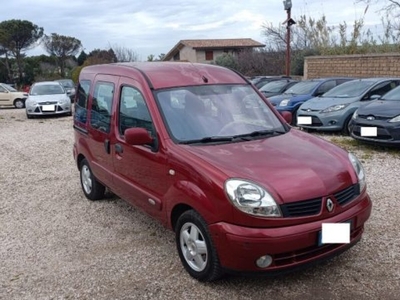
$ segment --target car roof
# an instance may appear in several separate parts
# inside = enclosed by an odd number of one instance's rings
[[[369,77],[367,78],[362,78],[356,79],[354,80],[363,81],[369,81],[378,82],[388,80],[400,80],[400,78],[392,77]]]
[[[305,81],[323,81],[332,80],[342,79],[346,79],[350,80],[348,81],[353,80],[357,78],[349,77],[326,77],[322,78],[312,78],[314,79],[302,80]]]
[[[59,82],[51,81],[43,81],[41,82],[37,82],[33,84],[35,85],[60,85],[60,84]]]
[[[90,74],[105,74],[123,76],[142,76],[148,83],[151,89],[158,89],[185,86],[212,84],[249,84],[248,80],[238,73],[229,69],[215,65],[195,63],[183,62],[132,62],[130,63],[119,63],[107,64],[88,66],[82,69],[81,73],[81,77]]]

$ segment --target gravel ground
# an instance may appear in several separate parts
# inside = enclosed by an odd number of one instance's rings
[[[79,177],[72,155],[73,131],[71,117],[48,118],[27,120],[24,110],[0,109],[0,299],[233,299],[400,299],[400,240],[399,236],[400,196],[399,172],[400,168],[400,151],[387,152],[371,150],[364,157],[368,186],[374,205],[372,215],[366,226],[362,241],[346,253],[328,262],[306,270],[275,278],[252,278],[236,276],[229,276],[215,283],[200,283],[190,277],[181,266],[175,247],[173,233],[116,197],[111,196],[106,200],[95,202],[87,201],[80,188]],[[362,150],[357,150],[357,155],[363,155]]]

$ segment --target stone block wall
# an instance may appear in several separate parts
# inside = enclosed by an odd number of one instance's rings
[[[362,77],[400,77],[400,54],[396,53],[387,53],[385,54],[350,55],[324,56],[311,56],[305,58],[304,73],[304,79],[308,79],[324,77],[341,76],[361,78]]]

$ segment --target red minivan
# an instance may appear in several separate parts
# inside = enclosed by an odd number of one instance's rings
[[[146,63],[119,63],[84,67],[81,72],[76,98],[74,121],[75,142],[73,152],[77,165],[84,194],[90,200],[102,199],[106,188],[158,220],[175,232],[177,249],[183,265],[190,275],[201,281],[213,281],[227,272],[273,274],[295,269],[332,257],[355,245],[361,238],[365,223],[370,216],[372,204],[367,192],[363,167],[354,155],[322,139],[290,127],[287,123],[289,117],[280,115],[248,80],[236,72],[219,66],[178,62],[150,62]]]

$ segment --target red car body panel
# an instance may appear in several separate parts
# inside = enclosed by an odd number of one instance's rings
[[[184,63],[152,63],[98,65],[83,68],[79,81],[90,81],[92,85],[88,105],[92,105],[93,84],[99,81],[113,82],[115,89],[110,130],[106,135],[91,127],[88,122],[81,122],[75,118],[75,142],[73,152],[77,165],[84,157],[89,161],[94,175],[101,182],[122,198],[145,211],[168,227],[174,229],[173,211],[179,204],[196,210],[207,223],[222,266],[227,269],[240,271],[273,271],[298,266],[336,253],[350,245],[317,246],[317,236],[323,223],[329,222],[336,223],[352,220],[351,245],[360,239],[365,221],[369,218],[372,205],[365,189],[354,199],[345,205],[335,205],[335,209],[329,213],[324,207],[329,196],[337,203],[334,194],[357,184],[358,180],[348,156],[347,152],[321,139],[300,131],[292,129],[285,134],[257,140],[200,146],[177,144],[170,137],[154,97],[154,91],[167,88],[211,84],[248,84],[244,78],[227,69],[214,66]],[[320,197],[322,202],[321,210],[318,214],[302,217],[261,218],[247,214],[234,207],[223,189],[226,179],[239,178],[255,182],[269,192],[280,206]],[[133,85],[139,89],[144,97],[157,134],[158,150],[153,152],[149,147],[126,145],[124,139],[119,135],[116,117],[120,87],[126,85]],[[255,260],[265,253],[274,256],[274,264],[265,270],[256,267]],[[268,106],[283,124],[284,118],[266,101]],[[115,144],[123,144],[124,154],[117,153]],[[104,151],[105,145],[109,145],[109,154]],[[88,112],[87,119],[92,117]]]

